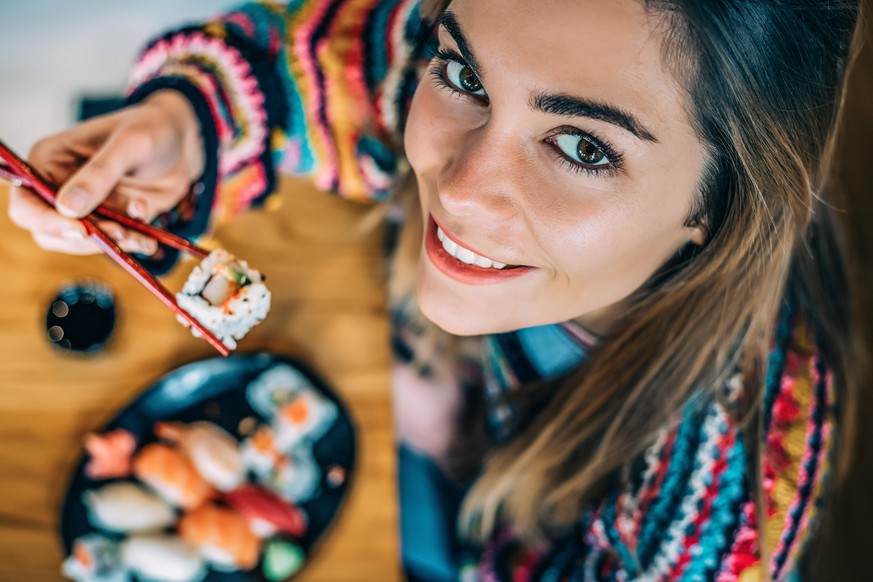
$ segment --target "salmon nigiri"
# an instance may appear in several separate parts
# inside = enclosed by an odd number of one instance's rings
[[[161,443],[153,443],[144,447],[134,460],[133,471],[136,477],[148,485],[165,499],[176,506],[188,509],[196,507],[216,494],[214,489],[198,472],[190,460],[179,450],[169,445]]]
[[[216,569],[227,570],[241,569],[245,570],[253,568],[258,563],[260,548],[260,541],[250,527],[246,519],[234,510],[207,503],[185,514],[181,519],[178,526],[179,535],[184,539],[199,549],[202,556]]]
[[[209,482],[221,491],[227,491],[237,488],[245,479],[246,470],[237,441],[228,433],[213,423],[207,422],[197,422],[187,425],[182,423],[160,422],[155,426],[155,432],[158,436],[179,446],[187,455],[201,475]]]

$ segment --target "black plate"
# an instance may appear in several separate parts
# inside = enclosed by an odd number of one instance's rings
[[[185,365],[168,373],[148,387],[100,432],[123,428],[131,432],[137,439],[138,448],[156,440],[152,430],[155,422],[168,420],[186,423],[201,420],[212,421],[240,440],[238,426],[241,421],[250,417],[266,422],[248,403],[245,396],[247,385],[265,370],[277,364],[288,364],[303,374],[317,391],[337,404],[339,413],[330,430],[313,445],[313,454],[321,470],[320,493],[314,498],[299,505],[307,515],[309,524],[305,536],[292,542],[302,548],[308,559],[312,547],[324,533],[334,518],[350,485],[356,456],[355,428],[347,409],[330,388],[301,362],[283,356],[261,353],[209,359]],[[81,500],[83,492],[116,480],[93,480],[84,471],[87,457],[84,453],[72,476],[62,508],[60,533],[67,556],[75,539],[88,533],[97,532],[118,540],[120,535],[100,530],[89,523],[86,509]],[[264,580],[260,567],[253,570],[227,573],[210,570],[205,580],[217,582]],[[329,484],[326,477],[328,469],[334,465],[345,469],[345,480],[338,486]]]

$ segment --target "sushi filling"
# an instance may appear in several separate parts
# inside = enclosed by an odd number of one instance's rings
[[[212,275],[199,295],[212,306],[217,307],[223,307],[227,302],[236,297],[240,290],[251,283],[251,279],[242,271],[231,264],[216,264],[215,274]]]

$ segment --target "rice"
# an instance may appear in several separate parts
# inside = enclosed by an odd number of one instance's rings
[[[229,349],[237,348],[237,340],[242,339],[254,326],[265,318],[270,308],[270,293],[264,283],[264,277],[256,270],[250,268],[246,262],[238,260],[230,253],[222,248],[214,251],[192,270],[181,292],[176,295],[177,303],[218,337]],[[227,271],[237,275],[241,281],[228,281],[227,296],[221,301],[210,302],[203,294],[215,277],[227,277]],[[201,335],[197,330],[192,328],[192,332],[197,338]],[[185,324],[183,319],[177,318],[181,323]]]

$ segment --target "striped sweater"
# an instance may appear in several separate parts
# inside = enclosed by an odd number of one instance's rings
[[[248,4],[205,25],[188,27],[165,34],[148,45],[131,71],[129,101],[134,104],[157,90],[173,88],[188,96],[199,118],[207,156],[206,168],[194,197],[164,218],[171,229],[190,237],[206,232],[213,223],[267,199],[279,173],[310,176],[320,188],[354,200],[383,201],[406,169],[400,148],[404,119],[434,32],[421,21],[417,0],[296,0],[286,3]],[[621,482],[580,517],[574,531],[539,548],[523,548],[509,529],[498,533],[485,548],[475,551],[458,575],[487,580],[756,580],[767,570],[775,579],[787,578],[812,529],[825,485],[832,446],[833,382],[798,315],[785,311],[769,363],[765,399],[766,440],[763,444],[765,525],[758,528],[755,502],[749,497],[748,459],[739,427],[719,404],[693,399],[673,425],[666,426],[641,460],[642,470],[627,482]],[[521,383],[561,372],[544,364],[543,351],[566,353],[565,367],[581,365],[590,341],[570,324],[560,324],[540,329],[538,341],[529,329],[484,339],[490,355],[486,368],[486,399],[490,408],[488,424],[496,438],[511,438],[515,412],[504,405],[500,395]],[[759,531],[765,531],[771,555],[768,565],[761,562]]]

